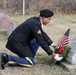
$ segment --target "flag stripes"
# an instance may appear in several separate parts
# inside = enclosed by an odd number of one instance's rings
[[[63,46],[69,43],[69,37],[70,27],[65,33],[59,40],[57,44],[57,45],[62,46]]]

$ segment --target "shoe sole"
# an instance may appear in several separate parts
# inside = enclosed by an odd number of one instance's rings
[[[1,68],[4,69],[6,68],[4,68],[3,57],[3,53],[1,53]]]

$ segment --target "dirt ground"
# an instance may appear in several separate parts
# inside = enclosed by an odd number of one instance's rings
[[[51,65],[50,63],[50,59],[51,57],[47,55],[44,51],[39,52],[41,51],[39,51],[36,56],[35,59],[36,63],[34,67],[30,68],[23,67],[17,66],[13,66],[15,67],[10,66],[7,64],[6,63],[5,70],[2,70],[0,67],[0,75],[75,75],[76,72],[75,71],[73,72],[74,71],[70,72],[68,71],[64,68],[58,64],[54,65]]]
[[[75,75],[76,73],[75,71],[70,71],[70,72],[68,71],[64,68],[58,64],[56,65],[52,65],[50,64],[50,60],[51,56],[48,56],[42,48],[39,48],[39,49],[35,58],[36,64],[34,67],[30,68],[15,66],[16,67],[8,66],[8,64],[6,64],[5,70],[2,70],[0,65],[0,75]],[[57,43],[58,40],[64,33],[68,28],[71,28],[70,39],[71,41],[76,35],[76,15],[68,16],[66,16],[56,15],[48,26],[45,26],[44,29],[54,42]],[[6,53],[14,55],[14,54],[10,52],[10,51],[5,48],[5,47],[7,40],[6,33],[6,29],[0,29],[0,52],[6,52]],[[18,25],[18,21],[20,21],[20,20],[16,20],[19,18],[17,17],[14,18],[14,16],[12,19],[14,22],[15,20]],[[23,16],[19,17],[22,18],[22,17]]]

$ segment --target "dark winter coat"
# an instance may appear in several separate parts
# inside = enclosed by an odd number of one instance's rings
[[[40,46],[46,51],[48,55],[50,55],[54,52],[50,49],[49,44],[50,46],[53,42],[52,41],[48,36],[43,30],[41,26],[41,23],[39,17],[33,17],[29,19],[24,22],[16,28],[8,38],[8,43],[7,41],[6,48],[7,48],[15,53],[17,53],[17,52],[21,54],[22,54],[22,56],[26,57],[26,56],[30,57],[33,56],[32,53],[31,49],[29,48],[28,43],[34,38],[36,38],[37,41]]]

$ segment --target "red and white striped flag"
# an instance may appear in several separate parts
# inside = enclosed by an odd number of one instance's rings
[[[69,39],[70,27],[59,40],[57,44],[59,46],[63,46],[69,43]]]

